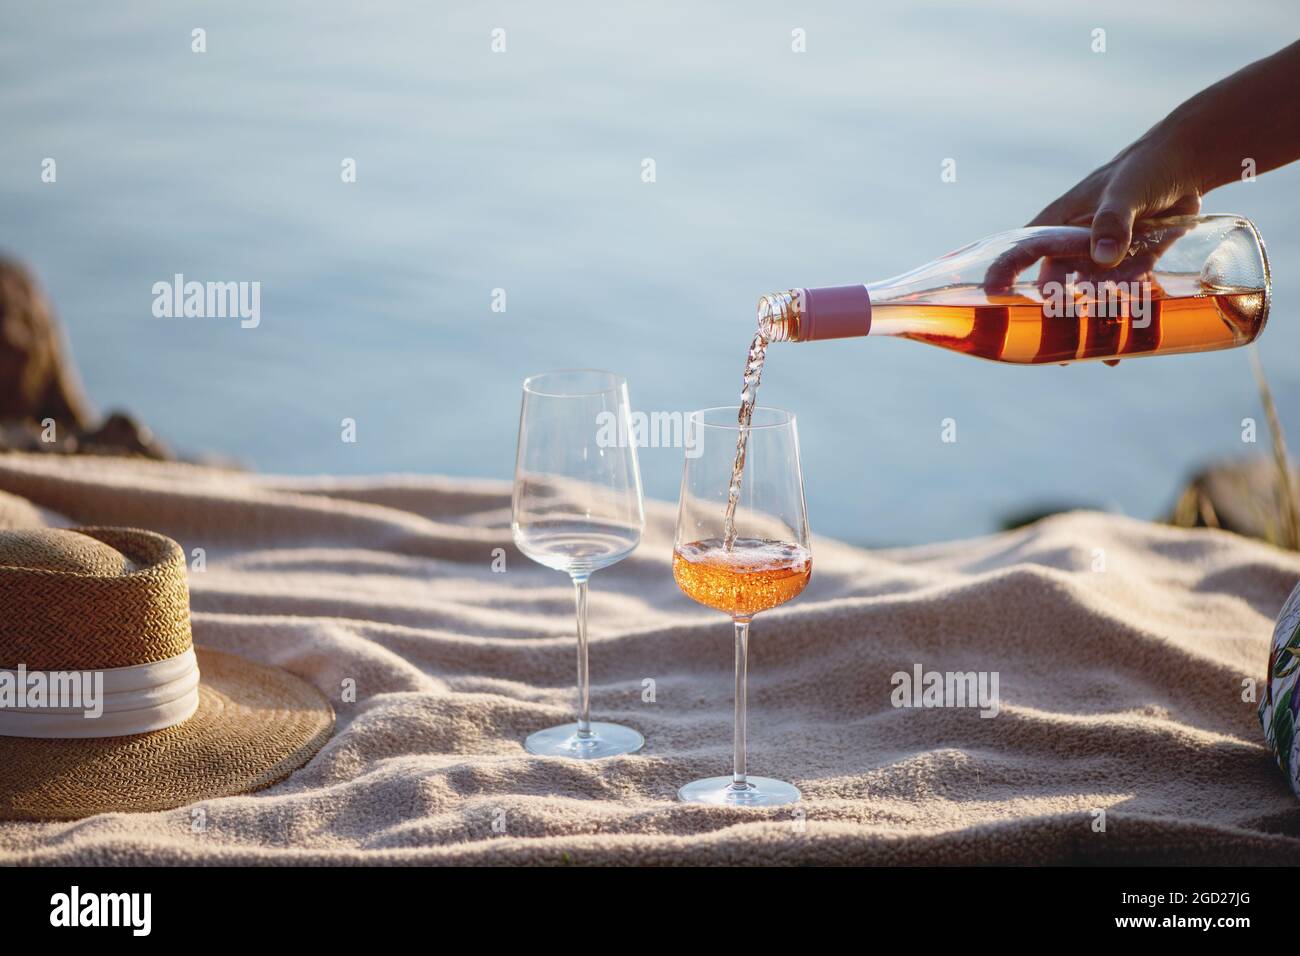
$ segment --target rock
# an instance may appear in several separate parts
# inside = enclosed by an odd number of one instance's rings
[[[100,426],[79,436],[79,450],[89,453],[133,454],[156,459],[168,460],[176,458],[170,449],[156,438],[150,428],[123,412],[113,411]]]
[[[14,262],[0,258],[0,384],[0,421],[41,421],[53,419],[69,432],[89,427],[93,416],[73,366],[69,360],[58,325],[48,301],[26,269]]]
[[[172,460],[173,453],[153,436],[152,430],[124,412],[115,412],[99,423],[81,385],[50,304],[30,273],[19,263],[0,258],[0,450],[129,455]]]

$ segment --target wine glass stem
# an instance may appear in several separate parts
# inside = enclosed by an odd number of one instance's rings
[[[750,619],[735,619],[736,644],[735,659],[735,693],[733,789],[747,789],[746,768],[746,731],[747,703],[746,698],[747,676],[747,659]]]
[[[590,706],[587,621],[588,576],[574,576],[577,641],[577,674],[579,698],[579,708],[577,737],[588,738],[592,736],[590,721]]]

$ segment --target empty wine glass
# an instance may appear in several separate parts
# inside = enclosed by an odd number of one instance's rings
[[[800,791],[791,784],[775,779],[748,775],[746,763],[746,677],[750,625],[754,614],[789,601],[803,590],[811,576],[811,554],[794,414],[774,408],[755,407],[749,427],[738,425],[736,406],[706,409],[691,414],[689,435],[694,439],[686,457],[674,546],[673,571],[678,587],[694,600],[732,616],[735,628],[735,707],[733,775],[696,780],[679,789],[679,798],[688,802],[749,806],[779,805],[800,800]],[[727,507],[737,462],[744,463],[734,509]],[[734,513],[733,526],[727,527],[727,514]]]
[[[616,724],[590,721],[587,625],[588,580],[593,572],[622,560],[638,545],[644,526],[642,487],[630,422],[627,380],[606,371],[581,369],[549,372],[530,377],[524,381],[512,506],[512,534],[518,549],[535,562],[569,574],[575,587],[579,710],[577,722],[531,733],[524,744],[529,753],[587,759],[637,752],[645,743],[641,733]]]

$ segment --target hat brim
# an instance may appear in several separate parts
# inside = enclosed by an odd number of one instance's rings
[[[198,709],[189,719],[173,727],[140,735],[83,739],[0,738],[0,820],[74,820],[105,812],[140,812],[170,809],[208,799],[252,792],[278,783],[309,761],[332,735],[335,719],[333,707],[315,687],[282,669],[260,664],[229,653],[195,647],[201,676]]]

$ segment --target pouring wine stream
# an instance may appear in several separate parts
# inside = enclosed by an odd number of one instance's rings
[[[741,489],[750,426],[769,342],[761,329],[756,332],[750,345],[744,370],[740,405],[738,415],[739,429],[723,527],[723,540],[724,550],[730,552],[733,548],[736,540],[735,513]]]

